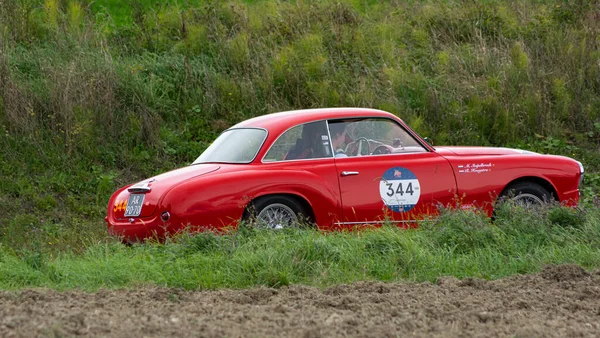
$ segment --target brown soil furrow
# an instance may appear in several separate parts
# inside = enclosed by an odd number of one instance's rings
[[[134,336],[157,337],[169,336],[192,337],[344,337],[352,336],[401,337],[594,337],[600,335],[600,273],[589,273],[575,265],[548,266],[536,275],[515,276],[495,281],[488,281],[470,278],[461,281],[454,278],[442,278],[436,283],[396,283],[362,282],[323,289],[296,285],[279,289],[260,288],[245,290],[189,291],[177,289],[151,288],[128,290],[104,290],[94,293],[75,291],[61,292],[39,289],[16,292],[0,292],[0,337],[60,336],[103,336],[126,337]]]

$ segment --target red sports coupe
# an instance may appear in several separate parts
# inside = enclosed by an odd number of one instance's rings
[[[240,221],[247,220],[257,225],[277,229],[305,222],[321,229],[351,228],[361,224],[378,224],[390,222],[405,226],[417,219],[438,214],[440,206],[482,209],[491,216],[497,199],[504,196],[526,205],[555,201],[572,206],[578,203],[580,186],[584,171],[582,164],[570,158],[505,148],[432,146],[395,115],[380,110],[351,108],[335,108],[292,111],[265,115],[242,122],[225,131],[190,165],[119,189],[110,197],[106,219],[110,233],[129,242],[153,237],[160,238],[187,228],[199,231],[237,226]]]

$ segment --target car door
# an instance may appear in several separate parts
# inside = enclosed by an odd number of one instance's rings
[[[329,228],[341,220],[341,205],[338,180],[328,135],[326,119],[297,125],[285,131],[271,146],[262,160],[263,169],[271,171],[270,182],[261,184],[260,192],[270,191],[270,193],[289,194],[300,196],[305,199],[312,208],[314,219],[321,228]],[[274,193],[269,189],[275,189]]]
[[[398,223],[406,223],[424,216],[437,214],[439,204],[446,205],[454,199],[456,192],[456,183],[453,171],[448,161],[437,153],[426,148],[407,132],[398,122],[386,118],[343,120],[328,121],[331,134],[340,189],[340,196],[342,203],[342,220],[340,226],[351,226],[364,223],[378,224],[388,220]],[[342,136],[335,130],[344,129],[346,135]]]

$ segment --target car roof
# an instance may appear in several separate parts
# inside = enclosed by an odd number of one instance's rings
[[[313,109],[297,110],[274,113],[264,115],[246,120],[235,125],[230,128],[247,128],[251,127],[258,128],[264,128],[268,130],[284,128],[285,129],[300,124],[306,123],[317,120],[334,119],[338,118],[369,117],[380,117],[395,118],[395,115],[381,110],[364,108],[322,108],[318,109]]]

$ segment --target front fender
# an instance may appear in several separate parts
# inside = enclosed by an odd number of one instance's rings
[[[550,155],[525,155],[483,156],[446,156],[455,170],[459,196],[464,196],[463,203],[481,206],[491,206],[499,195],[512,183],[530,177],[533,181],[540,180],[547,183],[547,188],[556,192],[558,200],[563,202],[578,194],[578,184],[580,176],[578,163],[570,158]]]

